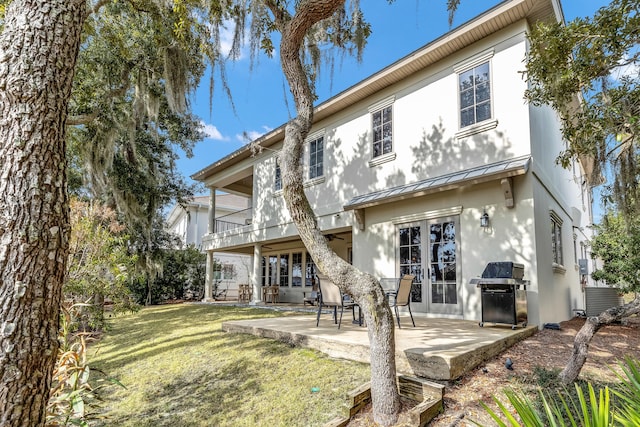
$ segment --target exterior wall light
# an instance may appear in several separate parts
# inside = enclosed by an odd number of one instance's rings
[[[490,219],[488,214],[485,209],[484,211],[483,209],[483,213],[481,217],[480,218],[480,226],[483,228],[485,228],[489,227]]]

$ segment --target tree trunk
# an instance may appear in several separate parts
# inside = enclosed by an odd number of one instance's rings
[[[313,95],[300,56],[300,50],[306,33],[312,25],[330,16],[344,4],[344,0],[309,0],[300,2],[294,17],[284,16],[285,12],[272,6],[282,37],[280,48],[281,63],[296,105],[297,117],[289,122],[285,129],[284,145],[280,157],[282,168],[283,193],[286,204],[302,240],[320,270],[344,291],[351,295],[360,306],[367,325],[370,344],[371,374],[371,386],[374,420],[382,426],[390,426],[396,422],[400,408],[400,403],[396,380],[394,325],[393,316],[381,286],[371,275],[361,272],[339,257],[329,246],[317,224],[315,215],[304,192],[300,157],[305,139],[313,123]]]
[[[8,6],[0,41],[0,196],[0,426],[42,426],[45,422],[45,411],[58,345],[57,339],[61,293],[66,267],[70,226],[65,163],[65,124],[74,71],[86,9],[86,0],[13,0]]]
[[[591,340],[597,331],[603,326],[619,321],[632,315],[640,313],[640,294],[638,294],[634,300],[627,304],[610,308],[599,315],[587,319],[584,325],[577,334],[574,340],[573,352],[563,371],[558,375],[563,384],[567,385],[574,382],[578,377],[587,357],[588,349]]]

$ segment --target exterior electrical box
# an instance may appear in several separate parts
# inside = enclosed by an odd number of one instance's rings
[[[586,259],[579,259],[578,262],[579,268],[579,272],[581,275],[585,275],[589,274],[588,271],[588,260]]]

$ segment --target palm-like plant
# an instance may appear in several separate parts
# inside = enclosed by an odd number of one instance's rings
[[[572,398],[566,393],[559,393],[552,399],[541,390],[539,391],[542,410],[538,410],[532,400],[523,393],[508,389],[504,392],[511,406],[509,407],[494,396],[494,400],[500,409],[496,412],[483,403],[482,405],[499,427],[542,427],[546,426],[557,427],[602,427],[617,426],[628,427],[640,425],[640,362],[628,357],[621,367],[624,374],[615,373],[620,381],[620,385],[617,389],[610,391],[608,387],[596,391],[591,384],[587,384],[588,398],[580,385],[575,384],[577,398]],[[610,398],[611,391],[617,398],[613,404]],[[483,424],[473,422],[477,425]]]

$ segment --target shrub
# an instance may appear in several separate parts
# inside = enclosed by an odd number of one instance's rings
[[[90,383],[91,370],[86,360],[88,332],[73,333],[70,329],[73,322],[74,312],[81,308],[81,305],[73,305],[68,309],[63,307],[61,311],[61,326],[58,336],[60,343],[57,359],[52,378],[52,383],[47,408],[46,426],[66,426],[70,424],[75,425],[87,426],[90,419],[101,418],[91,409],[97,409],[99,400],[99,390],[109,384],[117,384],[123,387],[117,380],[108,378],[96,380],[93,387]]]
[[[636,360],[628,358],[622,366],[624,375],[615,373],[620,380],[620,387],[610,391],[607,386],[597,392],[591,384],[587,382],[587,396],[579,384],[574,384],[576,393],[575,397],[570,395],[567,390],[557,393],[554,398],[539,389],[541,409],[536,411],[536,404],[524,394],[508,389],[504,393],[519,419],[514,416],[509,408],[494,396],[494,400],[497,404],[499,409],[498,414],[482,402],[482,405],[498,425],[502,427],[511,426],[564,426],[607,427],[613,425],[627,427],[640,425],[640,363]],[[618,398],[612,401],[611,392]]]

